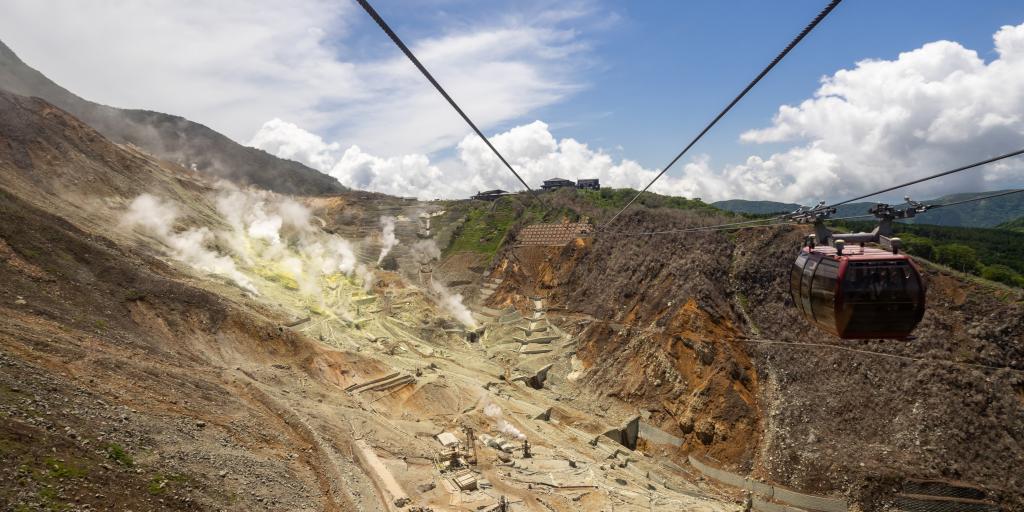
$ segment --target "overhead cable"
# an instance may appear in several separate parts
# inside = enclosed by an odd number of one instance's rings
[[[928,209],[918,214],[919,215],[926,213],[935,209],[959,205],[974,202],[1015,194],[1024,192],[1024,189],[1012,189],[998,192],[991,194],[980,196],[948,203],[929,205],[925,205]],[[862,214],[853,216],[825,219],[829,221],[836,221],[872,217],[876,216],[872,214]]]
[[[632,233],[626,235],[631,236],[644,236],[681,233],[690,233],[726,231],[800,224],[793,222],[772,222],[782,220],[784,216],[761,219],[699,227]],[[928,211],[939,208],[953,206],[1020,193],[1024,193],[1024,189],[1014,189],[949,203],[930,205]],[[859,219],[876,218],[872,213],[825,219],[830,222]]]
[[[642,236],[666,234],[681,233],[692,233],[752,228],[756,228],[770,226],[792,224],[796,223],[782,223],[778,222],[772,223],[768,222],[778,220],[778,218],[766,218],[747,221],[688,228],[684,228],[656,231],[629,233],[623,233],[629,236]]]
[[[610,225],[679,160],[683,156],[728,112],[765,76],[839,4],[842,0],[832,0],[794,39],[790,41],[788,45],[722,110],[695,137],[641,190],[628,201],[604,226],[605,228]]]
[[[983,196],[963,200],[950,203],[935,205],[930,206],[930,209],[953,206],[961,204],[979,201],[1024,192],[1024,189],[1014,189]]]
[[[929,176],[903,183],[859,196],[829,205],[829,208],[835,207],[901,188],[920,183],[955,173],[971,169],[1008,158],[1024,154],[1024,149],[1015,151],[984,160]]]
[[[448,102],[480,138],[500,160],[504,165],[532,195],[537,201],[546,206],[545,202],[537,195],[536,191],[529,186],[519,174],[500,153],[476,125],[437,81],[412,52],[369,3],[367,0],[356,0],[371,17],[424,76]]]

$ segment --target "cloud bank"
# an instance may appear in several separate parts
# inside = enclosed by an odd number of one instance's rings
[[[1024,137],[1024,25],[1002,27],[994,34],[995,58],[988,62],[956,42],[938,41],[901,54],[893,60],[864,60],[824,78],[814,95],[797,105],[782,105],[769,126],[744,132],[739,139],[750,144],[789,144],[788,148],[766,156],[753,155],[736,164],[718,164],[699,154],[666,174],[653,188],[655,192],[714,200],[733,198],[764,199],[812,203],[820,199],[840,199],[1021,148]],[[409,152],[380,156],[355,145],[328,142],[295,124],[277,119],[265,123],[251,144],[306,163],[353,187],[424,199],[465,197],[483,189],[518,190],[522,187],[475,136],[466,136],[455,145],[455,155],[433,161],[427,153]],[[639,188],[657,173],[629,159],[616,159],[604,151],[571,138],[556,139],[547,124],[537,120],[494,135],[492,141],[532,187],[550,177],[600,178],[606,186]],[[1005,188],[1024,184],[1021,162],[1009,161],[898,192],[925,198],[956,191]]]
[[[370,151],[427,152],[454,145],[465,135],[463,122],[354,2],[342,0],[295,0],[287,3],[264,0],[180,0],[73,2],[58,0],[5,0],[0,26],[3,39],[22,59],[76,94],[109,105],[169,112],[206,124],[238,141],[253,140],[252,144],[286,156],[297,150],[291,144],[251,137],[267,119],[286,118],[310,131],[338,140],[357,141]],[[481,13],[452,16],[445,4],[416,6],[422,20],[441,20],[426,34],[414,34],[407,41],[420,59],[482,127],[508,122],[562,99],[582,87],[580,71],[587,67],[590,49],[579,30],[598,16],[593,9],[555,9],[545,5],[512,3],[501,10],[483,9]],[[323,169],[329,162],[304,160],[297,153],[294,157]],[[39,20],[46,20],[47,37],[39,37]]]

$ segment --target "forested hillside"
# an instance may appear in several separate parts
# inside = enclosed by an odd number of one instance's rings
[[[1014,286],[1024,287],[1024,232],[1002,229],[969,228],[920,224],[895,223],[894,232],[904,241],[908,253],[948,266],[957,270]],[[874,224],[866,222],[846,222],[842,225],[855,231],[867,231],[873,228]]]

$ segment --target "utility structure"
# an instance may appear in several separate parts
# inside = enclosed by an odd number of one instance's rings
[[[419,271],[418,275],[420,286],[426,290],[431,290],[432,282],[432,265],[430,256],[423,255],[422,258],[417,260],[419,267]],[[419,227],[417,234],[418,237],[425,240],[432,238],[431,225],[431,215],[426,213],[422,213],[418,215]]]
[[[424,213],[420,213],[418,216],[418,220],[419,228],[417,232],[417,237],[423,239],[428,239],[432,237],[431,228],[431,218],[430,214]]]
[[[476,465],[478,460],[477,456],[475,430],[469,426],[464,427],[466,437],[467,459],[467,463],[470,465]]]
[[[394,310],[394,306],[395,292],[389,288],[384,291],[382,296],[381,303],[381,313],[385,316],[389,317],[393,315]]]
[[[791,270],[790,293],[794,304],[809,321],[828,333],[847,339],[880,338],[906,339],[923,317],[925,306],[925,285],[916,264],[906,255],[900,252],[902,244],[899,238],[893,236],[892,224],[894,220],[913,217],[928,210],[931,206],[915,202],[907,197],[908,208],[898,209],[881,202],[868,210],[879,222],[872,232],[834,234],[824,223],[836,212],[835,207],[820,203],[813,208],[797,210],[788,216],[791,221],[814,224],[815,233],[807,236]],[[881,248],[870,247],[866,244],[877,245]]]

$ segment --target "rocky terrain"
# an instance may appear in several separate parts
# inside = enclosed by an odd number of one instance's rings
[[[705,206],[636,208],[610,229],[557,246],[521,246],[516,232],[526,221],[474,228],[481,240],[465,240],[470,203],[419,202],[365,192],[307,188],[303,176],[262,160],[245,161],[246,183],[307,195],[286,195],[228,184],[140,143],[107,131],[44,99],[0,91],[0,458],[0,509],[18,510],[495,510],[507,503],[510,510],[737,510],[745,493],[708,476],[695,461],[842,504],[845,510],[891,510],[917,481],[973,489],[980,498],[972,506],[1024,510],[1024,298],[1020,292],[924,262],[930,308],[912,340],[843,341],[814,330],[793,309],[788,291],[789,268],[804,228],[783,226],[732,233],[638,235],[647,232],[720,223],[734,218]],[[565,194],[550,197],[558,213],[539,214],[538,220],[607,219],[609,210]],[[448,250],[460,246],[499,244],[498,253]],[[228,150],[192,145],[196,158]],[[178,123],[167,129],[178,135],[194,130]]]
[[[839,489],[872,509],[885,505],[881,496],[907,478],[943,479],[980,485],[1022,508],[1020,461],[1024,461],[1024,305],[1020,291],[972,279],[925,262],[929,308],[912,341],[841,340],[808,326],[792,306],[787,287],[792,256],[802,237],[801,228],[780,227],[727,234],[636,236],[631,233],[707,224],[714,221],[686,212],[648,210],[631,213],[615,228],[586,243],[557,248],[509,248],[498,265],[506,284],[491,301],[521,305],[526,295],[539,294],[564,307],[566,319],[579,319],[579,362],[586,370],[581,382],[605,397],[599,403],[626,401],[646,413],[661,428],[686,440],[676,455],[700,453],[745,472],[800,489],[822,492]]]
[[[393,510],[405,509],[472,510],[497,507],[504,499],[520,510],[657,509],[728,510],[739,494],[696,479],[691,470],[626,452],[620,444],[601,436],[618,419],[599,419],[563,404],[565,392],[526,384],[546,360],[572,351],[572,340],[560,332],[557,354],[526,356],[509,346],[516,329],[495,320],[464,318],[454,293],[419,281],[417,215],[444,207],[361,193],[293,199],[211,183],[205,176],[111,141],[66,112],[42,100],[0,92],[0,277],[0,416],[0,505],[11,510]],[[268,244],[248,234],[267,225],[254,223],[239,232],[221,201],[242,199],[291,212],[298,231],[276,230],[289,244]],[[480,258],[462,255],[437,263],[437,281],[466,289],[480,286]],[[317,274],[312,293],[290,252],[310,266],[314,258],[338,256],[314,251],[328,243],[355,256],[345,271]],[[473,470],[459,470],[435,435],[448,431],[466,443],[464,428],[473,428],[478,440],[453,455],[473,458]],[[394,271],[369,270],[388,241],[386,219],[395,223]],[[229,265],[223,256],[237,242],[256,251],[236,253],[239,263]],[[442,241],[451,236],[452,226],[438,225],[433,236]],[[518,444],[529,439],[532,457],[525,459]],[[461,490],[455,475],[473,480],[473,487]],[[129,222],[148,203],[152,216]]]

